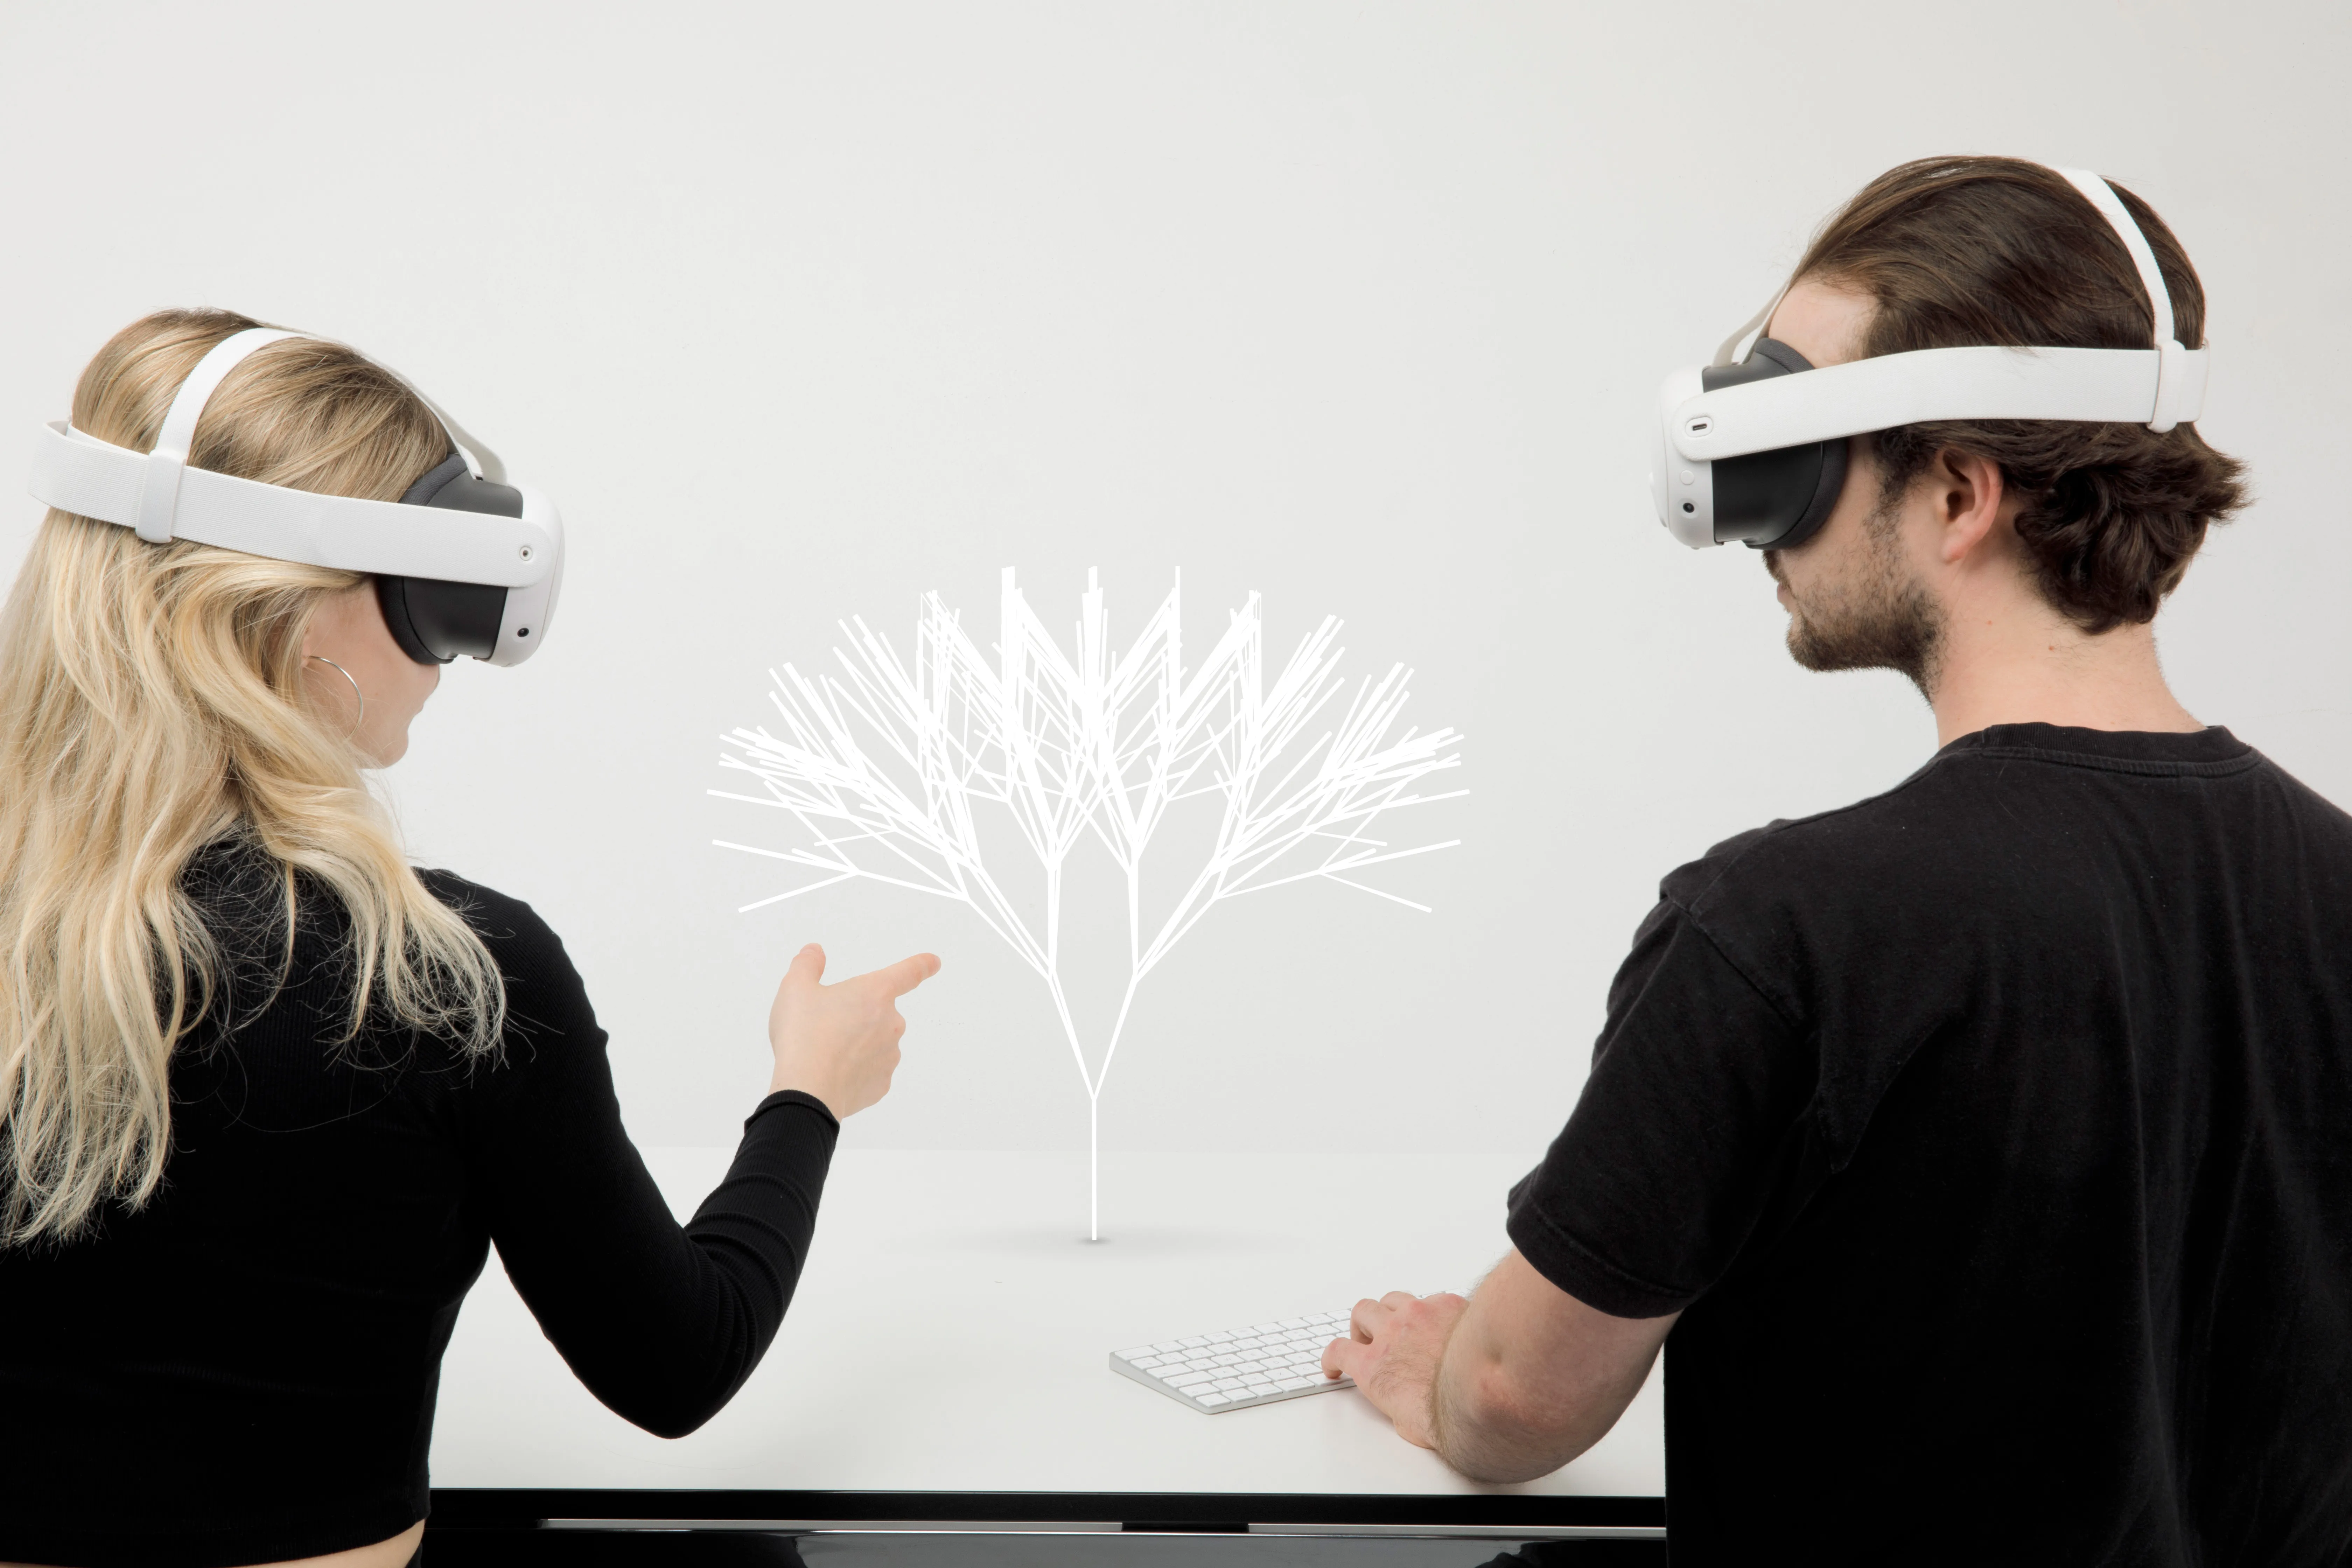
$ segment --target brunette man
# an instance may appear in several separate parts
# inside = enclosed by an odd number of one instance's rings
[[[1511,1252],[1470,1300],[1395,1294],[1357,1307],[1354,1335],[1326,1352],[1411,1439],[1474,1477],[1507,1481],[1550,1472],[1609,1430],[1665,1344],[1669,1541],[1676,1566],[1742,1561],[1783,1542],[1820,1563],[2337,1563],[2352,1552],[2352,820],[2239,741],[2184,711],[2161,676],[2150,624],[2212,524],[2240,506],[2239,466],[2183,426],[1983,420],[1910,426],[1852,439],[1844,488],[1818,534],[1763,560],[1790,614],[1789,649],[1808,668],[1896,668],[1931,702],[1942,749],[1901,786],[1840,811],[1750,831],[1670,875],[1618,978],[1583,1096],[1543,1162],[1510,1195]],[[2147,348],[2154,312],[2118,231],[2057,172],[2006,159],[1917,162],[1876,179],[1814,241],[1765,331],[1817,367],[1914,349],[1975,344]],[[2202,289],[2182,248],[2145,203],[2118,191],[2159,262],[2181,342],[2202,342]]]

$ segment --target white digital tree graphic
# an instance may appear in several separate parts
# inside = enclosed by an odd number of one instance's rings
[[[1355,879],[1366,867],[1451,847],[1459,839],[1398,849],[1370,833],[1383,814],[1465,793],[1411,794],[1425,775],[1459,765],[1458,737],[1451,729],[1390,736],[1407,700],[1408,669],[1358,682],[1335,726],[1307,736],[1347,685],[1338,672],[1339,621],[1327,617],[1266,685],[1260,596],[1253,592],[1197,671],[1183,666],[1180,579],[1131,647],[1112,656],[1099,584],[1090,572],[1072,658],[1048,634],[1004,570],[996,658],[985,658],[935,592],[920,601],[911,668],[859,618],[843,624],[836,671],[813,680],[790,664],[770,676],[782,733],[741,728],[722,738],[721,764],[758,779],[762,794],[710,793],[784,812],[798,823],[803,841],[786,849],[715,840],[719,847],[787,861],[824,875],[743,907],[746,912],[849,879],[866,878],[966,903],[1045,981],[1089,1100],[1089,1233],[1099,1238],[1099,1096],[1142,981],[1215,903],[1318,877],[1427,911],[1427,907]],[[1126,884],[1127,977],[1099,1068],[1089,1070],[1064,977],[1065,870],[1072,852],[1089,835],[1106,849]],[[1213,847],[1183,872],[1171,908],[1148,921],[1143,898],[1145,850],[1178,804],[1205,796],[1215,812]],[[1035,892],[982,855],[983,816],[1006,816],[1034,858],[1018,874],[1043,878],[1043,914],[1033,929]]]

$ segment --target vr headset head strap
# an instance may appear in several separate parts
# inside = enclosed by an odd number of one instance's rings
[[[258,327],[236,331],[217,343],[202,357],[181,384],[165,416],[146,466],[135,526],[139,537],[152,543],[168,543],[173,539],[181,477],[185,469],[196,426],[210,398],[226,374],[253,352],[278,341],[309,335],[292,331]]]
[[[1759,312],[1746,322],[1720,345],[1707,368],[1723,368],[1741,363],[1753,348],[1756,341],[1793,283],[1792,279],[1790,283],[1785,283]]]
[[[2157,394],[2148,429],[2160,433],[2171,430],[2185,417],[2193,419],[2201,407],[2204,377],[2200,367],[2193,372],[2187,359],[2188,348],[2178,341],[2168,289],[2144,233],[2108,183],[2094,172],[2081,169],[2058,170],[2107,221],[2129,253],[2148,298],[2152,321],[2152,342],[2159,356]]]
[[[2057,171],[2088,199],[2115,231],[2133,260],[2149,300],[2153,321],[2152,342],[2158,345],[2176,337],[2173,313],[2168,292],[2158,266],[2141,229],[2106,181],[2091,170],[2062,169]]]

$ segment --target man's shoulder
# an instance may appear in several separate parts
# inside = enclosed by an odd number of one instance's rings
[[[1947,759],[1938,757],[1887,792],[1804,817],[1777,819],[1719,842],[1699,858],[1671,871],[1661,883],[1661,898],[1696,916],[1760,893],[1778,897],[1880,887],[1938,856],[1941,847],[1933,826],[1946,805],[1933,775]]]
[[[1817,815],[1772,822],[1725,840],[1663,879],[1660,896],[1705,923],[1837,912],[1866,921],[1881,910],[1939,911],[1946,920],[1966,907],[1991,914],[2018,903],[2095,897],[2119,858],[2100,847],[2136,837],[2130,858],[2166,859],[2174,839],[2219,828],[2238,854],[2281,853],[2280,831],[2300,842],[2295,858],[2352,878],[2352,817],[2259,752],[2219,728],[2183,737],[2090,732],[2042,725],[2005,725],[1955,741],[1890,790]]]

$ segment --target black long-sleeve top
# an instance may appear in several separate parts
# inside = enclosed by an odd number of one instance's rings
[[[446,1042],[380,1026],[339,1047],[350,994],[344,922],[331,896],[305,886],[288,966],[276,868],[252,849],[222,844],[191,863],[187,883],[232,951],[231,984],[174,1058],[173,1146],[163,1192],[139,1213],[113,1209],[84,1237],[0,1250],[0,1562],[205,1568],[322,1554],[396,1535],[427,1512],[427,1454],[441,1359],[464,1298],[494,1242],[516,1287],[572,1371],[615,1413],[664,1436],[688,1433],[723,1406],[753,1369],[779,1327],[807,1251],[838,1125],[819,1100],[793,1091],[772,1095],[752,1112],[729,1176],[681,1228],[622,1128],[602,1032],[562,943],[529,906],[443,872],[423,873],[427,886],[480,931],[506,977],[510,1018],[498,1059],[470,1061]]]

